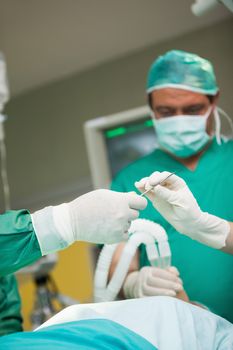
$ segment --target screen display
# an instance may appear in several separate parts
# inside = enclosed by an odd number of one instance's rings
[[[130,123],[120,125],[114,128],[105,130],[104,132],[110,166],[111,172],[113,179],[119,171],[130,163],[143,156],[153,151],[158,146],[156,138],[155,130],[152,121],[150,117],[143,119]]]

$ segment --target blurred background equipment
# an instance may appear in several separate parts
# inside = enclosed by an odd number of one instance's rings
[[[9,98],[9,89],[7,77],[6,63],[3,55],[0,51],[0,153],[1,165],[0,163],[1,171],[1,177],[3,188],[4,204],[5,210],[9,210],[10,208],[10,189],[8,180],[7,169],[7,162],[6,149],[5,140],[4,123],[6,119],[7,119],[5,115],[2,114],[5,104],[8,102]]]
[[[35,285],[34,306],[31,312],[30,318],[31,320],[32,329],[35,329],[65,307],[79,303],[79,301],[68,296],[60,293],[54,279],[51,275],[51,271],[57,263],[58,259],[58,254],[50,254],[43,257],[37,262],[18,271],[17,274],[22,282],[24,278],[32,278]]]
[[[225,7],[229,9],[232,13],[233,11],[233,0],[196,0],[194,4],[192,4],[191,9],[193,13],[197,16],[201,16],[207,13],[213,9],[219,7],[219,5],[225,5]]]
[[[6,63],[4,57],[3,53],[0,52],[0,112],[1,114],[3,110],[5,105],[9,100],[9,89],[7,77]]]
[[[152,120],[151,120],[149,108],[145,106],[115,114],[97,118],[88,121],[84,124],[84,128],[89,162],[91,170],[92,181],[94,188],[109,188],[111,181],[120,170],[135,160],[154,150],[157,145],[155,132]]]

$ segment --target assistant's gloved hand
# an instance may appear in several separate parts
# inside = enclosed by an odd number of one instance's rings
[[[211,247],[220,249],[225,246],[226,239],[230,231],[230,226],[227,221],[215,216],[201,210],[196,200],[183,179],[175,175],[171,176],[160,185],[157,185],[170,174],[167,172],[155,172],[149,177],[141,180],[134,185],[141,191],[151,188],[151,191],[147,193],[147,197],[152,201],[153,205],[160,213],[177,231]]]
[[[182,282],[179,276],[179,272],[175,267],[171,267],[167,269],[163,269],[150,266],[146,266],[148,267],[144,267],[139,271],[135,271],[130,273],[127,277],[124,283],[123,287],[123,291],[126,298],[137,298],[149,296],[167,296],[176,297],[177,293],[183,290]]]
[[[138,211],[145,208],[147,204],[146,199],[141,197],[135,193],[123,193],[102,189],[93,191],[81,196],[69,203],[65,203],[60,205],[47,207],[32,214],[32,221],[41,250],[42,255],[64,248],[76,241],[86,241],[96,243],[115,243],[123,240],[132,220],[136,219],[139,215]]]

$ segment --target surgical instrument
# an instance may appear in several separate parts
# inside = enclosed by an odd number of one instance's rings
[[[161,181],[156,185],[154,186],[160,185],[166,180],[170,177],[176,173],[174,172],[172,173],[170,173],[166,178]],[[150,191],[153,189],[151,188],[143,192],[140,196],[142,197]]]

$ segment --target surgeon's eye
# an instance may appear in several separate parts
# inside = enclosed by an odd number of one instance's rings
[[[184,108],[183,110],[183,114],[188,115],[195,115],[204,114],[207,108],[208,107],[204,104],[195,104],[197,105],[192,105]]]
[[[155,109],[155,115],[160,117],[161,118],[170,117],[174,115],[175,115],[175,109],[166,107],[159,107]]]

